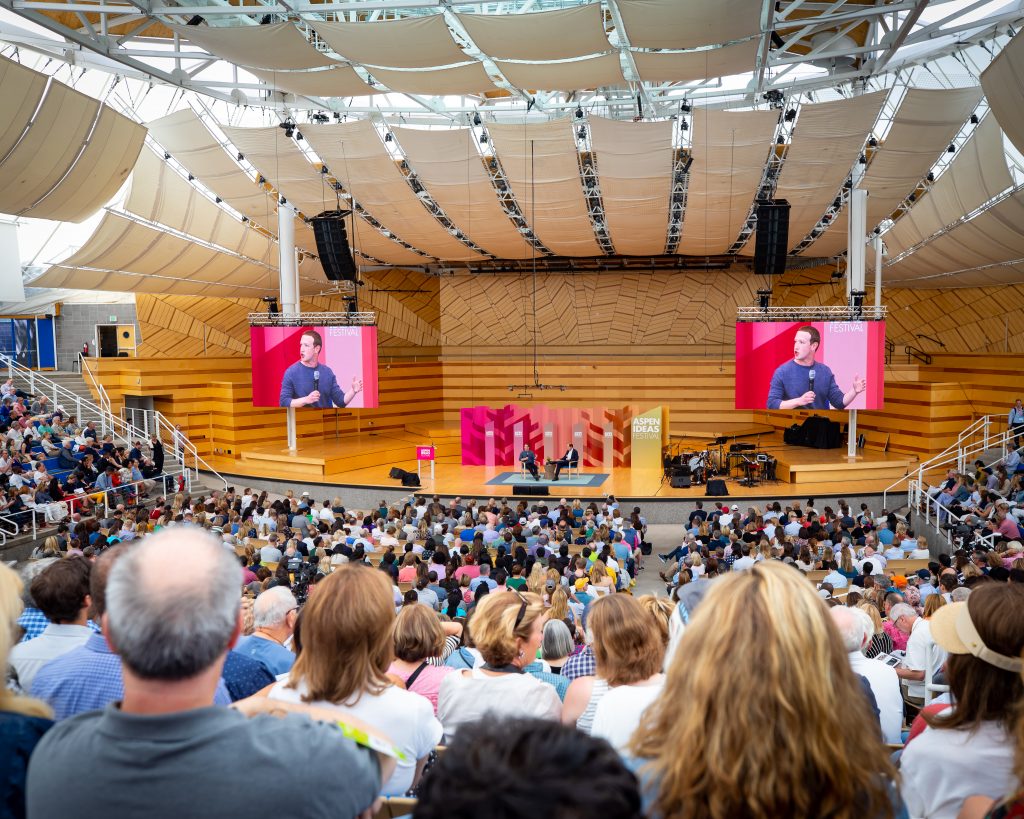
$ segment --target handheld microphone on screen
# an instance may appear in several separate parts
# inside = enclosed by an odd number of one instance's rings
[[[318,369],[314,371],[313,375],[314,387],[314,391],[319,391],[319,378],[320,380],[319,371]]]
[[[809,378],[809,389],[812,393],[814,391],[815,373],[815,369],[811,368],[808,374]]]

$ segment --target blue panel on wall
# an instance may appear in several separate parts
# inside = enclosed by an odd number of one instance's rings
[[[51,317],[36,319],[36,325],[39,354],[38,367],[43,368],[56,368],[56,359],[55,338],[53,326],[55,320]]]

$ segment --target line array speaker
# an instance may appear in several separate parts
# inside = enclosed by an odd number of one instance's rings
[[[754,271],[756,275],[781,275],[785,272],[788,247],[790,206],[787,200],[778,200],[757,205],[757,226],[755,240]]]
[[[548,486],[546,485],[516,484],[513,487],[513,496],[549,496]]]
[[[310,219],[313,228],[318,254],[327,278],[332,281],[342,281],[357,282],[358,275],[348,242],[345,220],[350,211],[325,211]]]

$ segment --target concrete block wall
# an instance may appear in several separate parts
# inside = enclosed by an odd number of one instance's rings
[[[135,324],[137,339],[139,334],[134,301],[128,303],[108,304],[62,304],[61,315],[55,320],[58,370],[70,371],[84,342],[88,341],[91,355],[97,352],[96,324]]]

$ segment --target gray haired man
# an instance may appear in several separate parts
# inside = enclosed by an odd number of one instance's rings
[[[74,816],[83,819],[136,816],[220,819],[242,810],[240,798],[259,782],[257,799],[242,799],[247,819],[289,816],[358,816],[370,809],[393,762],[348,738],[338,726],[320,723],[293,713],[278,719],[267,714],[248,719],[238,710],[213,707],[213,697],[228,649],[235,643],[241,630],[240,599],[241,571],[236,559],[205,532],[188,527],[171,527],[131,548],[110,570],[103,633],[123,663],[124,700],[65,720],[47,732],[30,761],[27,786],[27,817]],[[281,776],[282,759],[317,783],[316,787],[296,790],[293,780]],[[309,708],[309,714],[323,719],[325,714]],[[354,722],[336,712],[331,718]]]

